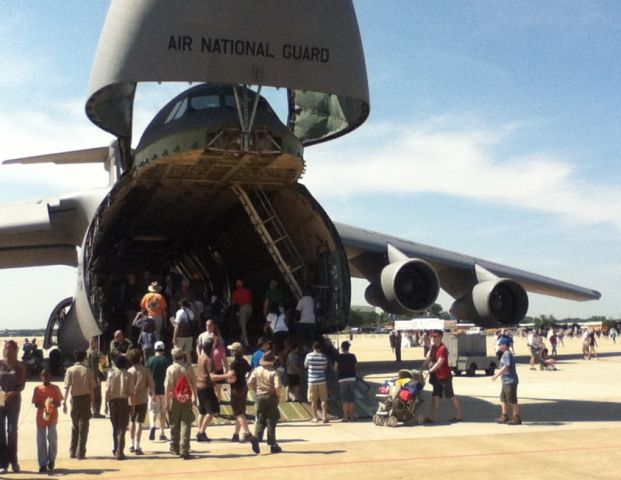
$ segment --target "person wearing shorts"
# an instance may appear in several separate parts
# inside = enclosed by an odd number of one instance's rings
[[[305,358],[304,365],[308,370],[308,399],[311,403],[312,409],[312,422],[319,422],[318,413],[319,402],[321,402],[324,423],[328,423],[328,398],[326,372],[328,361],[326,355],[322,353],[322,344],[316,340],[313,344],[313,351],[307,354]]]
[[[165,429],[167,412],[166,411],[165,384],[166,370],[171,365],[171,361],[165,354],[165,345],[161,340],[155,343],[155,355],[147,360],[147,367],[151,372],[154,380],[155,388],[155,395],[151,398],[150,405],[150,427],[149,440],[155,440],[156,429],[156,425],[159,421],[160,434],[159,441],[166,441]]]
[[[495,381],[498,377],[502,377],[502,386],[500,395],[501,407],[501,416],[496,419],[497,423],[504,423],[512,425],[517,425],[521,424],[520,408],[517,396],[517,389],[519,381],[517,374],[515,360],[513,355],[510,350],[510,340],[500,339],[499,346],[503,354],[500,360],[501,364],[501,369],[491,378]],[[514,416],[509,420],[509,409],[510,405]]]
[[[424,362],[423,369],[428,368],[429,376],[429,380],[433,387],[432,394],[432,405],[430,415],[425,418],[425,423],[434,423],[436,419],[436,415],[440,405],[440,401],[443,397],[451,400],[456,414],[450,419],[450,423],[463,422],[463,415],[460,400],[454,395],[451,370],[448,364],[448,350],[442,342],[443,334],[442,330],[434,330],[431,334],[432,346],[427,357]]]
[[[232,437],[232,442],[237,442],[240,440],[239,433],[243,429],[243,441],[251,441],[253,437],[249,429],[247,419],[245,415],[248,390],[246,376],[253,370],[243,355],[243,347],[240,342],[236,342],[228,347],[235,357],[229,366],[234,375],[230,380],[231,394],[231,405],[235,419],[234,433]]]
[[[221,380],[226,380],[234,376],[232,371],[225,374],[217,374],[213,373],[213,364],[210,356],[212,352],[213,342],[208,340],[203,343],[200,355],[197,362],[197,396],[199,404],[198,406],[200,415],[199,422],[199,430],[196,437],[198,442],[209,442],[210,440],[207,435],[206,430],[208,426],[216,415],[220,415],[220,403],[216,395],[213,382]]]
[[[128,371],[133,378],[135,387],[133,394],[129,397],[130,413],[130,423],[131,443],[129,451],[138,455],[144,455],[140,445],[142,430],[142,426],[146,419],[148,400],[155,396],[155,385],[152,373],[143,363],[143,351],[139,348],[132,348],[128,354],[128,359],[133,365]]]
[[[341,349],[342,353],[338,355],[336,362],[337,366],[337,371],[342,403],[343,413],[343,421],[346,422],[355,420],[355,398],[356,376],[356,368],[357,360],[355,355],[349,352],[350,344],[347,340],[341,343]]]

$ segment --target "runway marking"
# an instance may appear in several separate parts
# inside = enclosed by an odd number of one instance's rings
[[[609,445],[586,448],[582,447],[559,448],[547,449],[489,452],[487,453],[457,454],[448,456],[446,454],[436,455],[380,459],[314,463],[309,463],[282,465],[258,466],[239,467],[226,469],[221,468],[210,470],[205,469],[180,471],[175,473],[169,472],[142,474],[133,474],[130,476],[115,476],[106,478],[125,479],[131,479],[149,477],[177,477],[189,474],[214,474],[218,473],[223,474],[235,472],[257,472],[265,470],[278,470],[299,468],[320,467],[333,467],[355,465],[378,464],[402,462],[439,460],[445,461],[448,459],[460,459],[525,455],[537,455],[555,453],[560,453],[598,451],[614,449],[620,449],[621,445]],[[295,451],[285,452],[295,454]],[[211,460],[219,460],[215,458]]]

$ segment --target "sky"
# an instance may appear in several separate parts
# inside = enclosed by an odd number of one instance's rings
[[[621,278],[621,133],[621,98],[618,84],[621,73],[621,4],[613,1],[421,1],[415,0],[383,2],[354,0],[366,58],[372,111],[365,125],[343,138],[306,149],[307,172],[302,180],[334,220],[510,265],[601,291],[601,301],[579,303],[530,294],[530,314],[563,317],[621,316],[621,296],[616,294]],[[102,0],[53,0],[46,2],[0,0],[0,75],[0,159],[107,145],[113,138],[90,123],[84,113],[91,66],[109,2]],[[54,305],[75,290],[75,270],[67,267],[0,270],[0,304],[4,310],[0,327],[43,327]],[[107,176],[100,166],[62,167],[38,166],[0,166],[0,203],[49,197],[106,184]],[[139,86],[134,118],[136,139],[153,114],[181,90],[179,85]],[[363,281],[355,281],[352,303],[362,304]],[[451,299],[443,293],[438,300],[447,310]]]

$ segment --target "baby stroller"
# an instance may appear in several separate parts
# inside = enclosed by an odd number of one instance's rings
[[[547,348],[543,348],[541,352],[540,359],[540,370],[556,371],[557,369],[554,364],[554,359],[553,359],[548,356],[548,352]]]
[[[403,369],[399,371],[397,380],[386,383],[380,387],[376,396],[378,403],[378,408],[373,418],[374,425],[394,427],[400,422],[406,423],[410,422],[415,423],[422,424],[424,419],[423,415],[419,413],[420,407],[422,403],[422,393],[425,383],[422,373]]]

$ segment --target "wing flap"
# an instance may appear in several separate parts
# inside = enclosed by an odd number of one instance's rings
[[[86,230],[107,189],[103,188],[56,198],[0,205],[0,268],[10,268],[55,265],[66,265],[75,266],[77,262],[77,253],[76,248],[82,244]]]
[[[48,203],[43,201],[17,203],[5,205],[0,205],[0,231],[10,233],[29,231],[37,231],[50,229],[50,221]]]

